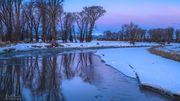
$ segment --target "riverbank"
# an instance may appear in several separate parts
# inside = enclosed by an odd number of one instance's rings
[[[11,53],[16,52],[29,51],[33,50],[50,49],[59,49],[57,48],[63,49],[70,48],[74,49],[77,48],[81,49],[88,48],[119,48],[136,47],[150,47],[159,45],[156,43],[148,43],[138,42],[134,45],[130,44],[129,42],[117,41],[93,41],[89,43],[64,43],[58,42],[56,46],[56,47],[51,45],[53,44],[49,43],[24,43],[10,44],[3,47],[0,47],[0,51],[1,55],[3,53]]]
[[[178,44],[174,44],[176,45],[168,46],[154,47],[150,48],[149,51],[150,52],[153,54],[157,55],[170,59],[180,62],[180,45]]]
[[[140,87],[154,91],[159,93],[163,95],[166,95],[170,97],[176,99],[174,100],[179,100],[180,98],[180,78],[179,80],[180,74],[180,63],[176,61],[171,60],[154,55],[148,52],[148,48],[118,48],[116,49],[105,49],[97,51],[97,53],[96,54],[101,56],[101,57],[106,63],[107,64],[112,66],[123,73],[124,74],[130,77],[136,78],[138,76],[140,84]]]

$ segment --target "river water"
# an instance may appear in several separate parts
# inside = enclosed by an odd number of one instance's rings
[[[26,54],[20,54],[11,56],[1,57],[0,62],[0,101],[169,101],[169,100],[157,94],[143,90],[139,88],[137,80],[126,76],[111,67],[104,64],[99,57],[93,54],[93,51],[82,51],[66,52],[66,53],[50,51],[50,52],[42,54],[38,53],[32,55]]]

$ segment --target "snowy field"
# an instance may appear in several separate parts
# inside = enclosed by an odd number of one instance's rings
[[[58,48],[92,48],[96,47],[94,48],[99,47],[121,47],[128,46],[126,47],[137,46],[154,46],[159,44],[153,43],[144,43],[138,42],[134,45],[128,43],[130,42],[114,41],[93,41],[89,43],[63,43],[59,42],[58,45],[57,49]],[[0,53],[4,53],[8,51],[24,51],[36,49],[45,49],[49,47],[50,47],[51,44],[49,43],[17,43],[19,44],[15,44],[9,45],[5,47],[0,47]]]
[[[121,72],[130,77],[136,78],[135,77],[137,76],[135,74],[137,73],[139,77],[141,84],[146,85],[147,85],[175,94],[180,95],[180,62],[178,62],[157,56],[149,53],[147,49],[149,48],[117,48],[115,49],[108,49],[98,50],[96,54],[101,56],[101,57],[106,63],[107,64],[112,66]]]

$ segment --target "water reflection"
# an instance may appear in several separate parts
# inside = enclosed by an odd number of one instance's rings
[[[0,98],[3,99],[11,97],[11,99],[18,97],[22,97],[20,98],[25,100],[41,101],[65,101],[61,88],[62,80],[69,80],[76,76],[81,77],[84,82],[92,83],[91,82],[93,78],[93,74],[92,59],[92,53],[81,53],[77,54],[73,53],[67,53],[62,55],[44,56],[36,56],[26,57],[16,58],[12,58],[5,60],[1,60],[0,63]]]
[[[97,56],[94,56],[92,52],[85,53],[81,52],[79,53],[71,53],[48,55],[37,55],[25,57],[17,57],[5,59],[0,60],[0,100],[15,101],[23,100],[24,101],[121,101],[122,99],[127,101],[132,99],[135,100],[139,99],[143,101],[145,99],[151,101],[158,101],[165,100],[155,95],[150,94],[145,94],[138,89],[137,82],[126,77],[121,74],[115,70],[107,66],[103,63],[100,60]]]

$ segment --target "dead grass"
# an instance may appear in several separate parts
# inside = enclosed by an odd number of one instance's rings
[[[6,42],[0,41],[0,47],[3,47],[9,44],[10,44],[10,42]]]
[[[150,53],[158,55],[166,58],[174,60],[180,62],[180,55],[175,53],[162,51],[160,50],[155,49],[159,47],[152,47],[154,48],[150,48],[149,51]]]

